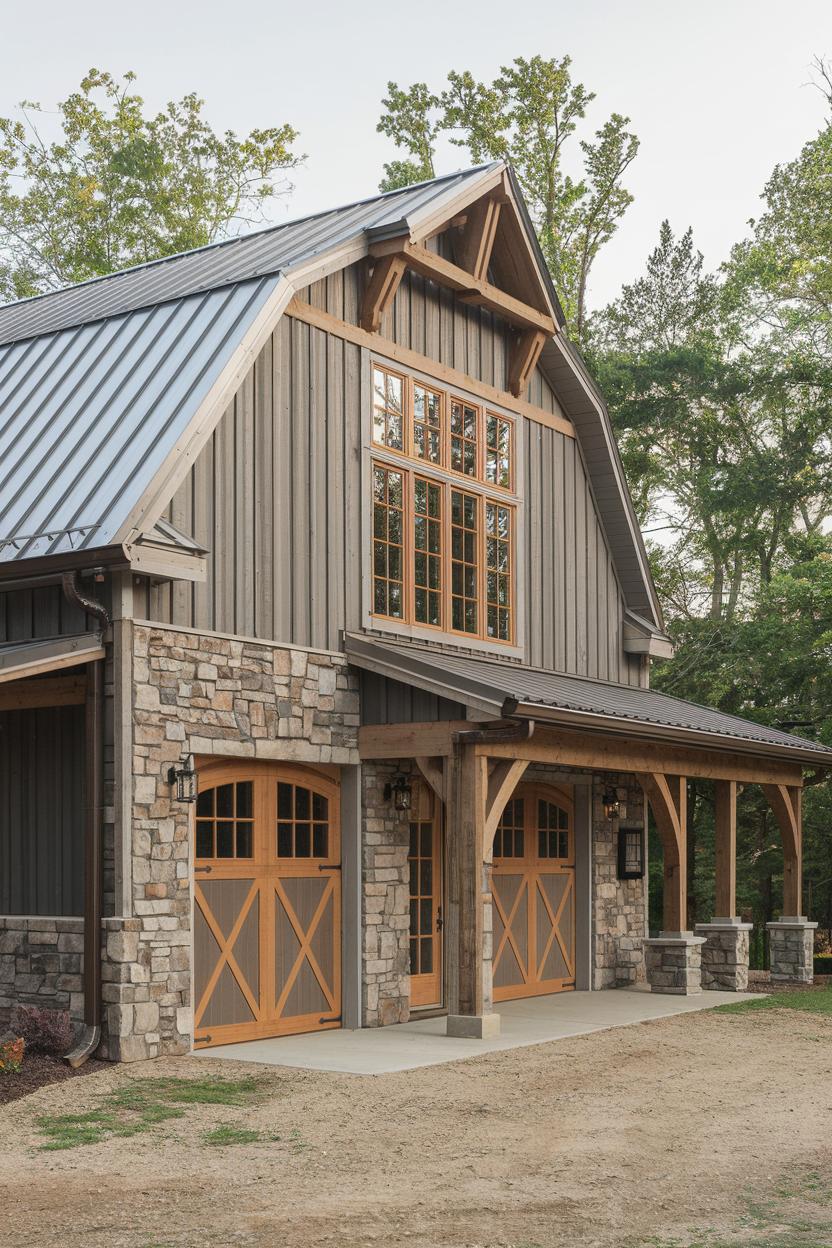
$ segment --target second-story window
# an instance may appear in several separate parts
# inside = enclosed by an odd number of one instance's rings
[[[514,419],[422,380],[377,364],[373,366],[372,547],[372,616],[475,639],[511,644],[515,641],[515,574]]]

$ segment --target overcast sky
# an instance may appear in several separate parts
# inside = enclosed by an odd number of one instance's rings
[[[275,221],[366,196],[376,188],[383,162],[395,154],[388,141],[374,131],[388,78],[405,85],[422,79],[437,87],[450,67],[491,78],[514,55],[572,56],[575,77],[597,94],[586,124],[593,129],[613,110],[629,115],[642,147],[627,181],[636,198],[617,235],[598,260],[591,293],[593,304],[604,302],[639,272],[664,216],[679,230],[690,224],[709,264],[718,264],[758,209],[760,191],[774,163],[792,158],[823,122],[824,100],[808,84],[813,55],[832,55],[832,2],[826,0],[569,0],[478,0],[424,0],[418,5],[384,1],[247,0],[236,4],[211,0],[148,0],[129,5],[111,0],[40,0],[36,6],[15,5],[0,48],[0,114],[8,116],[19,99],[35,99],[48,108],[72,90],[89,67],[138,73],[138,86],[152,108],[193,89],[206,99],[208,119],[217,128],[247,129],[290,121],[301,133],[300,148],[309,158],[294,177],[294,194],[270,208]],[[453,148],[442,153],[440,173],[462,166],[465,154]]]

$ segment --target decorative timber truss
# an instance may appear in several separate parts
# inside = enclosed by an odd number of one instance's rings
[[[390,308],[406,271],[411,270],[453,291],[458,299],[487,309],[499,315],[514,328],[508,371],[508,388],[516,398],[524,395],[546,341],[557,333],[557,326],[542,288],[517,266],[513,284],[518,285],[517,273],[522,272],[519,282],[523,298],[508,292],[505,279],[496,284],[488,279],[501,222],[503,226],[501,237],[509,249],[517,244],[517,224],[503,207],[512,203],[504,183],[474,202],[466,212],[445,223],[452,241],[454,261],[446,259],[426,246],[429,236],[416,242],[404,234],[371,243],[369,251],[369,274],[360,315],[360,326],[368,332],[378,333],[385,313]]]

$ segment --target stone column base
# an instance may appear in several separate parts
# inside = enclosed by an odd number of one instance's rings
[[[749,957],[749,933],[754,925],[735,920],[715,918],[711,923],[696,924],[695,933],[706,940],[701,949],[701,981],[703,990],[746,991],[748,987]]]
[[[644,940],[647,977],[652,992],[679,995],[695,995],[701,993],[701,950],[706,938],[687,932],[674,933],[663,933],[658,937]]]
[[[499,1036],[501,1028],[500,1014],[494,1013],[479,1015],[448,1015],[446,1034],[453,1037],[464,1038],[489,1039]]]
[[[773,981],[795,980],[806,983],[813,983],[814,932],[818,925],[802,916],[782,916],[779,920],[767,923],[766,927],[770,938],[770,974]]]

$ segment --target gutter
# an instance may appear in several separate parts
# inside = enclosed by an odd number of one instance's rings
[[[75,1046],[64,1058],[74,1069],[83,1065],[99,1046],[101,1035],[101,955],[103,859],[104,699],[104,659],[98,659],[88,665],[85,707],[85,815],[84,838],[84,941],[83,968],[84,1002],[84,1028]],[[110,625],[109,613],[102,603],[82,593],[78,584],[76,571],[64,573],[62,587],[67,601],[100,620],[102,631]],[[103,580],[103,572],[98,572],[98,579]]]

